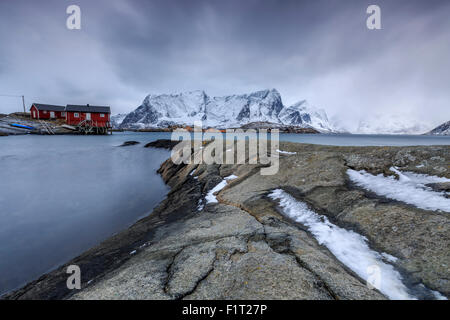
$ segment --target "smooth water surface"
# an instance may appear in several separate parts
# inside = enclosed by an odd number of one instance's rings
[[[145,143],[168,135],[162,134],[121,134],[109,136],[43,136],[33,135],[1,137],[0,142],[0,294],[20,286],[61,265],[116,233],[126,228],[149,213],[166,195],[168,188],[156,172],[160,165],[171,153],[167,150],[142,147]],[[143,141],[139,145],[124,147],[116,147],[127,140]]]

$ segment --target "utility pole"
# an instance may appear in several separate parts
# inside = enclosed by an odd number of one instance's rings
[[[23,104],[24,116],[26,112],[25,102],[24,95],[22,95],[22,100]]]

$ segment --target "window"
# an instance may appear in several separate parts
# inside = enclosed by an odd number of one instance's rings
[[[66,115],[66,113],[65,112],[61,112],[61,117],[65,117]]]
[[[44,109],[43,114],[47,114],[47,111],[45,110]]]
[[[74,113],[74,117],[77,118],[79,117],[79,113]]]
[[[103,118],[105,117],[105,114],[101,113],[103,114],[100,114],[100,117]]]

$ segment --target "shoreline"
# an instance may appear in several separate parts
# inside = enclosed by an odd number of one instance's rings
[[[183,213],[179,212],[173,212],[165,213],[164,208],[169,200],[169,194],[173,191],[169,191],[168,195],[157,206],[149,215],[141,219],[126,229],[110,237],[71,260],[49,272],[19,288],[14,289],[0,296],[0,300],[32,299],[33,300],[56,299],[67,299],[76,292],[67,289],[66,285],[67,275],[66,270],[69,265],[78,265],[82,270],[82,285],[84,286],[93,282],[98,278],[112,271],[125,262],[131,257],[130,252],[132,252],[147,242],[151,240],[152,234],[159,225],[172,222],[183,217]],[[169,148],[170,146],[163,145],[156,147],[165,148]]]
[[[173,165],[169,158],[158,171],[171,189],[165,199],[146,217],[140,220],[130,227],[47,274],[17,290],[8,293],[0,299],[69,299],[75,294],[76,298],[95,293],[94,297],[107,298],[102,296],[105,292],[101,287],[122,268],[131,268],[138,255],[147,251],[156,250],[165,240],[159,234],[165,230],[170,230],[169,235],[178,234],[183,237],[185,225],[196,219],[206,224],[199,215],[198,204],[206,192],[216,185],[222,178],[230,173],[239,173],[239,181],[233,184],[240,192],[224,189],[218,196],[219,206],[206,205],[206,212],[221,212],[225,208],[232,213],[235,207],[245,211],[234,214],[241,219],[247,215],[264,226],[264,233],[266,237],[271,234],[267,219],[286,225],[282,228],[291,228],[295,223],[280,215],[264,194],[259,195],[260,200],[240,200],[242,197],[239,185],[246,184],[248,180],[265,181],[258,179],[255,173],[260,167],[247,165],[237,166],[222,166],[215,165],[202,167],[200,172],[191,175],[193,169],[201,169],[191,165]],[[356,169],[364,168],[374,173],[384,172],[389,165],[385,157],[385,153],[395,153],[422,152],[443,155],[447,162],[450,148],[446,146],[420,147],[339,147],[310,145],[282,142],[281,146],[282,150],[301,150],[310,155],[319,154],[343,154],[346,165]],[[340,267],[339,277],[346,278],[336,286],[336,281],[324,275],[317,276],[325,286],[335,286],[327,291],[342,298],[351,297],[340,292],[340,286],[345,287],[350,283],[361,280],[339,263],[330,258],[328,263],[336,268]],[[320,210],[328,210],[327,214],[332,221],[363,234],[369,238],[371,244],[378,248],[379,244],[375,234],[359,221],[342,221],[325,206]],[[67,275],[64,270],[71,264],[79,265],[82,271],[82,290],[77,292],[68,290],[66,286]],[[291,186],[292,193],[301,198],[305,198],[316,208],[323,206],[316,203],[314,191]],[[370,299],[381,298],[375,291],[356,290],[355,284],[350,291]],[[197,295],[199,281],[195,290],[173,295],[177,299]],[[311,245],[315,253],[328,256],[325,249]],[[251,243],[259,243],[259,232],[248,239]],[[163,142],[155,142],[154,147],[173,147]],[[346,187],[352,195],[354,188],[348,185],[338,187],[343,191]],[[281,161],[292,161],[296,156],[283,156]],[[433,173],[433,166],[423,169],[423,173]],[[266,240],[270,247],[275,245],[275,252],[280,245]],[[387,204],[384,199],[371,201]],[[406,155],[401,161],[411,162]],[[396,203],[388,205],[398,210]],[[398,266],[408,269],[408,264]],[[344,154],[355,154],[350,158]],[[385,246],[378,249],[386,251]],[[319,291],[318,297],[325,293]],[[417,281],[416,275],[411,281]],[[212,233],[211,237],[220,236]],[[339,173],[329,173],[334,176]],[[227,197],[227,191],[232,193]],[[308,196],[311,191],[314,196]],[[94,287],[100,287],[96,292]],[[406,269],[405,274],[411,273]],[[301,230],[300,226],[294,228]]]

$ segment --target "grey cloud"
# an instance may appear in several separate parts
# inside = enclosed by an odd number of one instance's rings
[[[375,1],[382,9],[382,30],[370,31],[365,27],[366,7],[374,1],[348,1],[232,0],[146,1],[142,0],[106,1],[77,1],[82,10],[82,31],[70,31],[65,28],[65,9],[72,1],[29,1],[0,2],[0,91],[23,92],[32,100],[56,103],[91,103],[110,104],[116,112],[129,111],[138,105],[147,93],[177,92],[186,90],[203,89],[213,96],[276,87],[287,104],[306,98],[312,103],[326,109],[329,114],[351,128],[363,117],[372,118],[377,114],[403,113],[433,126],[450,117],[448,103],[450,96],[447,87],[450,82],[450,41],[448,36],[450,5],[447,1]]]

